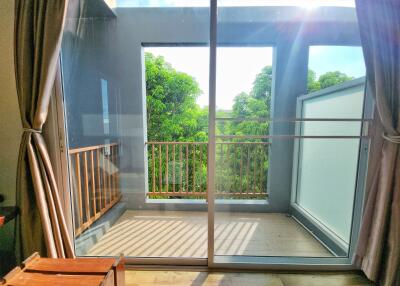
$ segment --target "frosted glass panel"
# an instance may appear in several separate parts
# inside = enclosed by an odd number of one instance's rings
[[[349,242],[355,187],[356,181],[360,139],[300,139],[297,187],[297,204],[332,231],[345,243]],[[302,118],[350,118],[361,119],[364,94],[364,84],[324,95],[303,100],[301,114]],[[319,122],[303,122],[300,130],[302,136],[356,136],[360,134],[361,122]]]

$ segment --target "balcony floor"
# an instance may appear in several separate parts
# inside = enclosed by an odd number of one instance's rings
[[[127,256],[144,257],[207,257],[207,213],[203,212],[171,211],[137,211],[127,210],[97,243],[88,251],[87,255],[117,256],[122,253]],[[292,218],[284,214],[272,213],[216,213],[215,218],[215,247],[217,255],[245,255],[268,256],[303,256],[326,257],[333,255],[307,231]]]

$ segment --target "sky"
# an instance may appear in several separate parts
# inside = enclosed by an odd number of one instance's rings
[[[365,75],[365,66],[361,47],[337,46],[311,46],[309,52],[309,68],[316,72],[317,77],[326,72],[331,71],[340,71],[345,73],[350,76],[357,78]]]
[[[267,65],[272,65],[272,48],[230,48],[220,47],[217,52],[217,108],[222,109],[231,109],[234,97],[242,91],[249,92],[256,75],[260,72],[263,67]],[[205,47],[158,47],[156,48],[145,48],[145,52],[150,52],[156,55],[162,56],[177,70],[188,74],[194,77],[199,84],[202,91],[201,95],[196,102],[203,107],[208,105],[209,85],[209,48]]]
[[[273,51],[272,47],[219,47],[217,50],[217,92],[216,101],[217,109],[229,110],[232,109],[233,101],[234,97],[242,92],[250,93],[256,75],[267,65],[272,65]],[[202,93],[196,102],[203,107],[208,105],[209,87],[209,47],[146,47],[145,51],[150,52],[158,56],[162,56],[177,70],[188,74],[194,77],[199,84]],[[361,47],[319,46],[311,46],[309,54],[309,68],[316,72],[317,77],[328,71],[340,71],[356,78],[365,75],[365,69]]]

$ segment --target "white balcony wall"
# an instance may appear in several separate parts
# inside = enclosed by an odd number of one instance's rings
[[[298,147],[297,184],[297,191],[296,202],[301,208],[331,231],[346,244],[350,242],[351,222],[356,185],[360,139],[325,139],[300,139]],[[364,96],[364,83],[360,84],[343,89],[331,88],[331,92],[316,96],[304,97],[299,102],[300,118],[308,118],[362,119]],[[361,122],[302,122],[298,135],[306,136],[360,136]]]

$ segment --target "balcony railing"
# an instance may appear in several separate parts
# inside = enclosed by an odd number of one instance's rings
[[[114,205],[120,200],[121,196],[119,185],[119,144],[116,143],[72,149],[69,150],[70,161],[70,165],[74,170],[70,171],[72,190],[73,188],[74,200],[76,205],[75,210],[75,235],[77,236],[92,225],[98,219]]]
[[[175,198],[198,199],[207,199],[208,192],[207,187],[207,172],[208,142],[147,142],[148,158],[148,187],[147,197],[155,199],[170,199]],[[216,188],[215,192],[216,198],[231,199],[266,199],[268,195],[267,190],[268,148],[268,142],[216,142]]]

